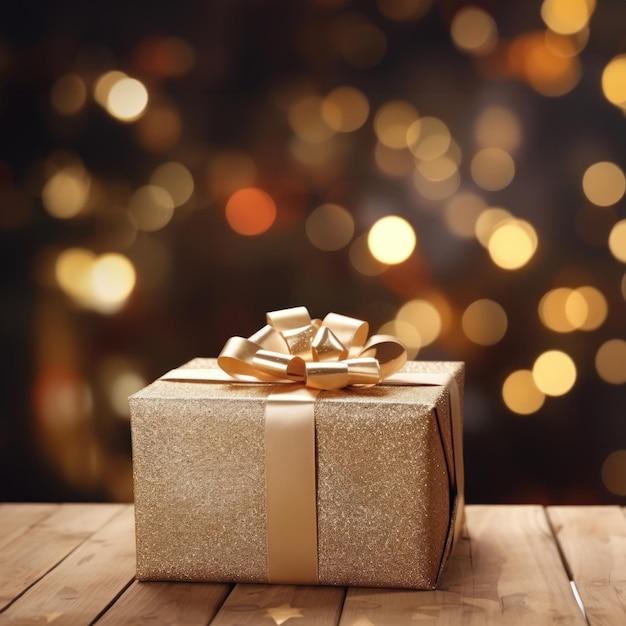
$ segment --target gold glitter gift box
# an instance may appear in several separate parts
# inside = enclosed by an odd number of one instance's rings
[[[317,458],[317,520],[319,584],[422,588],[434,588],[450,548],[455,522],[462,514],[455,458],[450,410],[445,388],[437,386],[378,386],[360,391],[322,391],[315,404],[315,422]],[[157,381],[131,398],[137,544],[137,577],[148,580],[267,582],[264,447],[264,407],[269,385]],[[402,370],[452,374],[461,386],[464,368],[458,363],[410,362]],[[186,368],[211,368],[212,362],[196,358]]]
[[[406,362],[397,374],[374,386],[314,391],[313,397],[300,398],[308,390],[297,384],[236,382],[217,367],[215,359],[196,359],[165,376],[130,397],[136,521],[137,577],[141,580],[163,580],[336,585],[435,589],[461,521],[463,509],[463,478],[461,432],[464,365],[456,362]],[[290,430],[302,409],[311,414],[310,425],[300,434]],[[278,434],[268,435],[273,411],[278,411]]]

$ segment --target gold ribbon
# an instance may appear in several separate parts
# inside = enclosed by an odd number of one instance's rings
[[[301,306],[267,313],[267,325],[248,338],[232,337],[227,341],[218,358],[218,365],[235,379],[245,381],[286,382],[297,382],[314,389],[330,390],[353,386],[376,385],[401,368],[407,358],[405,347],[394,337],[386,335],[375,335],[368,339],[369,325],[364,321],[330,312],[323,321],[311,318],[306,307]]]
[[[268,582],[278,584],[318,584],[316,453],[314,403],[319,391],[299,386],[293,389],[279,389],[271,393],[267,401],[265,411],[265,455],[266,497],[266,539]]]
[[[459,395],[454,378],[448,375],[407,373],[395,374],[406,361],[406,349],[394,336],[375,335],[368,339],[368,323],[331,312],[322,321],[311,319],[305,306],[267,313],[267,325],[249,338],[230,337],[216,361],[223,370],[179,368],[162,376],[162,380],[209,382],[225,382],[230,381],[292,383],[280,386],[269,394],[265,408],[267,555],[268,583],[318,584],[316,466],[314,404],[319,391],[373,385],[381,382],[404,385],[449,385],[455,451],[460,431]],[[462,459],[455,457],[451,467],[458,493],[462,494]]]

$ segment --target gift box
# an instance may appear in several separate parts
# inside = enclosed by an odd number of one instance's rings
[[[139,580],[159,580],[338,585],[434,589],[461,523],[463,506],[463,476],[461,434],[463,363],[451,362],[405,362],[392,349],[395,373],[389,374],[376,358],[385,352],[384,342],[363,342],[352,329],[341,340],[342,331],[313,319],[304,351],[320,353],[307,361],[287,337],[289,357],[277,371],[276,338],[251,337],[243,346],[252,356],[236,359],[227,345],[218,360],[196,358],[130,397],[136,526],[137,576]],[[330,332],[335,350],[326,349],[315,337]],[[373,385],[366,371],[373,357],[380,381]],[[319,360],[333,350],[345,359]],[[289,324],[302,330],[302,320]]]

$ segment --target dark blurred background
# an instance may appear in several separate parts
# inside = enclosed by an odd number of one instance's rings
[[[372,331],[392,331],[407,343],[412,358],[467,362],[465,433],[468,501],[474,502],[626,503],[626,1],[556,0],[521,2],[434,0],[183,0],[176,2],[104,2],[4,3],[0,25],[0,500],[132,500],[128,396],[164,372],[196,356],[216,356],[229,335],[249,335],[265,323],[264,311],[304,304],[315,318],[334,311],[369,320]]]

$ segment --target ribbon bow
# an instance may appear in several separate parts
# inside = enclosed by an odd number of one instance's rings
[[[331,312],[322,320],[312,319],[306,307],[301,306],[266,313],[267,325],[246,339],[236,336],[228,339],[217,360],[220,368],[235,379],[247,381],[284,382],[299,382],[310,388],[326,390],[338,389],[350,386],[367,386],[376,385],[400,369],[407,359],[406,349],[397,338],[387,335],[374,335],[368,339],[369,326],[367,322]]]

